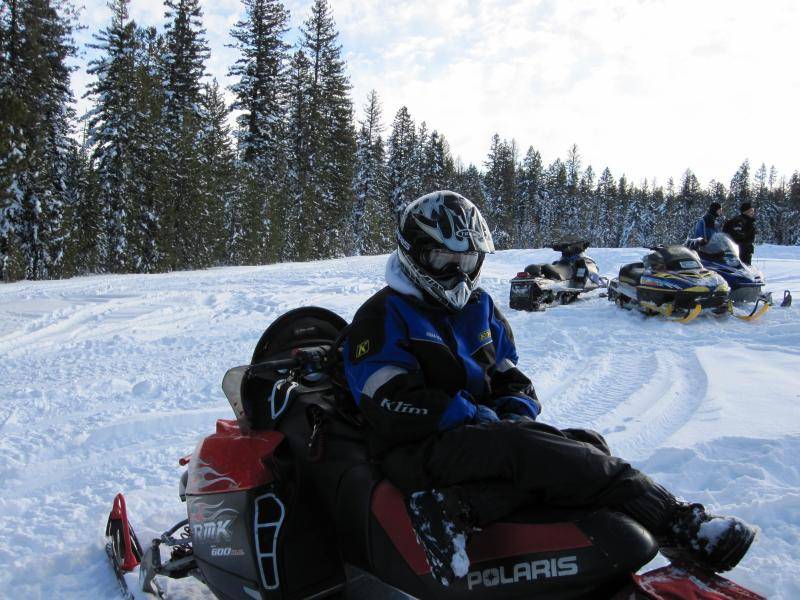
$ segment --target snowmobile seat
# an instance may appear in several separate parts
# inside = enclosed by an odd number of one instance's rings
[[[571,256],[577,255],[585,251],[589,246],[589,242],[586,240],[568,240],[553,244],[550,246],[553,250],[564,253],[564,255]]]
[[[551,264],[533,264],[529,265],[525,268],[525,272],[535,278],[541,277],[557,281],[562,281],[570,279],[572,275],[572,272],[570,268],[557,263]]]
[[[625,280],[631,283],[638,285],[644,272],[644,264],[640,262],[625,265],[620,269],[619,276],[621,280]]]
[[[679,271],[689,269],[701,269],[698,255],[692,250],[684,246],[676,245],[670,245],[668,246],[659,246],[651,248],[652,252],[645,257],[643,262],[654,271],[666,271],[664,270]]]
[[[558,263],[555,263],[547,265],[549,264],[542,265],[542,271],[546,278],[560,281],[564,281],[569,280],[572,276],[572,268],[566,265]]]

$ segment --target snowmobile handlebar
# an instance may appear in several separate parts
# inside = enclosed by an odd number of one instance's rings
[[[296,348],[291,351],[291,356],[286,358],[266,361],[251,365],[249,369],[251,374],[258,375],[266,373],[270,373],[276,369],[289,368],[295,368],[310,364],[314,365],[318,365],[324,361],[329,353],[329,348],[325,346],[317,346],[313,347]]]

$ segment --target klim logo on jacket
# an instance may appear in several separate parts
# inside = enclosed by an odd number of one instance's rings
[[[368,339],[358,344],[356,351],[356,359],[361,358],[369,352],[370,348],[370,340]]]
[[[428,409],[417,407],[401,401],[391,401],[385,398],[380,404],[382,408],[397,413],[424,416],[428,414]]]

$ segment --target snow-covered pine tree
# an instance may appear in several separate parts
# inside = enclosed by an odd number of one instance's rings
[[[631,200],[633,193],[633,186],[628,183],[627,178],[623,172],[618,183],[616,217],[612,240],[613,246],[618,247],[627,245],[627,241],[623,241],[623,237],[625,230],[629,228],[628,223],[633,219],[633,215],[636,207],[631,205]]]
[[[752,201],[757,207],[756,219],[759,238],[777,240],[781,237],[780,233],[782,213],[781,199],[770,193],[768,182],[768,174],[766,166],[763,162],[755,172],[753,178]],[[730,217],[739,213],[739,205],[730,207]]]
[[[493,134],[488,156],[485,163],[486,171],[484,177],[484,191],[488,223],[491,230],[495,246],[499,249],[511,248],[515,241],[516,225],[514,221],[515,216],[516,180],[516,145],[514,141],[510,142],[500,139],[499,134]]]
[[[229,111],[216,79],[210,83],[206,85],[202,100],[203,110],[203,123],[199,143],[202,172],[201,188],[204,195],[202,206],[203,212],[200,222],[201,229],[196,232],[204,241],[202,248],[202,265],[221,265],[226,263],[226,249],[225,218],[226,208],[232,204],[236,178],[235,160],[227,118]]]
[[[788,184],[788,192],[787,205],[788,213],[785,217],[785,229],[786,233],[782,243],[796,245],[800,244],[800,171],[795,171],[791,177]]]
[[[164,253],[168,268],[183,269],[201,266],[202,248],[205,242],[196,232],[201,229],[204,195],[201,187],[201,159],[198,146],[202,124],[202,79],[205,73],[205,61],[209,55],[199,0],[165,0],[166,10],[164,72],[165,104],[163,114],[165,135],[163,147],[167,163],[171,167],[165,192],[165,211],[161,218]]]
[[[730,199],[731,205],[739,206],[742,202],[752,202],[752,189],[750,179],[750,167],[749,160],[745,160],[731,179],[730,188]]]
[[[314,251],[312,237],[303,230],[304,224],[311,220],[317,208],[310,183],[312,160],[309,142],[311,134],[310,101],[310,64],[303,49],[299,49],[294,54],[290,64],[288,89],[289,97],[289,111],[287,127],[287,139],[289,146],[289,166],[288,170],[289,204],[284,229],[286,234],[281,245],[281,257],[286,260],[303,260],[309,258]]]
[[[21,248],[21,240],[17,233],[23,200],[22,178],[27,169],[27,145],[25,137],[25,124],[29,121],[28,107],[14,86],[20,48],[19,0],[12,0],[7,4],[0,5],[0,281],[11,281],[25,277],[25,262]]]
[[[233,240],[249,240],[254,247],[245,252],[240,248],[234,250],[234,255],[249,254],[253,260],[264,261],[291,257],[289,232],[285,226],[291,207],[288,201],[291,197],[287,185],[287,163],[289,150],[287,142],[287,92],[288,44],[283,40],[288,28],[289,13],[281,2],[274,0],[244,0],[245,19],[236,23],[230,34],[236,41],[231,47],[240,51],[240,56],[229,71],[229,75],[238,79],[230,88],[237,97],[231,108],[238,111],[236,136],[242,171],[245,181],[243,197],[230,200],[241,205],[245,201],[249,206],[231,206],[233,214],[248,215],[248,220],[232,219],[229,223]]]
[[[532,247],[540,242],[540,202],[539,193],[542,182],[542,163],[540,153],[530,146],[527,151],[520,168],[517,173],[515,211],[516,236],[520,247]]]
[[[629,188],[630,196],[627,211],[628,217],[625,223],[620,246],[650,246],[650,237],[655,220],[655,213],[653,200],[647,180],[643,180],[640,188],[633,186]]]
[[[427,137],[427,142],[422,146],[422,151],[420,167],[420,181],[421,193],[428,193],[435,190],[448,189],[453,182],[454,164],[444,137],[434,129]]]
[[[543,171],[543,217],[541,221],[542,227],[542,245],[547,246],[571,236],[570,230],[573,226],[565,216],[569,210],[569,202],[567,188],[567,175],[566,168],[561,159],[557,158]]]
[[[2,58],[3,106],[9,108],[9,114],[3,114],[1,123],[5,130],[0,142],[0,177],[4,180],[0,202],[0,249],[4,280],[23,276],[34,279],[64,276],[63,260],[70,224],[66,222],[65,208],[69,193],[67,186],[70,153],[76,148],[70,135],[74,116],[73,99],[70,87],[70,68],[66,61],[77,52],[72,36],[77,21],[75,9],[69,0],[17,0],[9,3],[2,19],[3,36],[7,41]]]
[[[478,207],[482,214],[486,214],[485,201],[483,189],[483,176],[474,164],[470,164],[466,169],[456,170],[453,177],[454,183],[452,187],[453,191],[460,193],[471,201]]]
[[[420,187],[415,162],[415,156],[417,145],[416,127],[408,111],[407,107],[403,106],[398,111],[394,118],[388,142],[387,172],[390,200],[397,219],[409,202],[413,201],[419,194]]]
[[[353,204],[352,184],[355,143],[352,102],[349,96],[351,86],[346,71],[335,23],[327,0],[314,0],[310,16],[301,29],[301,47],[308,58],[310,68],[308,148],[310,160],[310,176],[306,183],[310,188],[304,195],[305,202],[312,199],[314,219],[304,223],[304,235],[313,237],[316,248],[316,257],[327,257],[341,255],[352,249],[352,233],[348,227]]]
[[[128,0],[112,0],[108,5],[112,12],[111,23],[95,35],[96,42],[88,45],[101,53],[88,64],[87,72],[96,78],[88,85],[87,94],[96,104],[87,116],[87,138],[92,151],[94,194],[96,204],[102,207],[104,224],[103,234],[99,239],[102,259],[109,272],[127,272],[136,267],[136,257],[129,247],[131,232],[138,220],[138,205],[131,179],[139,165],[131,154],[137,115],[135,65],[136,24],[128,18]]]
[[[100,242],[103,238],[104,232],[101,208],[97,202],[97,195],[92,192],[96,188],[92,183],[91,152],[85,143],[71,151],[68,159],[69,165],[67,183],[68,198],[67,211],[69,215],[68,221],[70,225],[69,240],[65,254],[65,261],[68,273],[82,275],[99,272],[103,268]]]
[[[566,200],[560,220],[565,224],[564,230],[569,237],[576,239],[584,239],[587,233],[587,221],[585,208],[582,204],[579,193],[580,175],[582,159],[577,144],[572,144],[568,150],[564,167],[566,174],[566,181],[565,190]]]
[[[677,197],[671,214],[672,222],[672,232],[671,243],[682,243],[692,232],[697,221],[706,212],[709,202],[705,202],[701,186],[696,176],[691,169],[686,169],[683,175]]]
[[[136,205],[135,217],[129,228],[129,251],[135,263],[135,270],[139,272],[152,272],[172,268],[166,242],[162,237],[164,216],[168,211],[170,183],[174,167],[167,161],[167,149],[164,144],[166,124],[163,115],[166,99],[163,83],[164,64],[162,59],[166,54],[166,40],[152,27],[136,29],[135,64],[133,83],[135,108],[132,118],[128,152],[131,162],[129,177],[130,189]]]
[[[424,182],[427,166],[425,163],[425,152],[429,141],[430,133],[426,122],[422,121],[417,129],[416,140],[416,145],[414,149],[414,167],[416,171],[416,179],[418,188],[415,196],[420,196],[437,190],[428,189],[424,186]]]
[[[357,138],[353,188],[355,200],[353,213],[351,217],[356,254],[373,254],[386,252],[391,248],[395,224],[394,215],[388,200],[385,158],[385,150],[381,134],[383,130],[381,105],[376,90],[371,90],[364,107],[364,118],[360,123],[359,133]]]
[[[595,222],[596,226],[592,231],[593,245],[601,247],[613,247],[613,228],[612,224],[618,219],[616,196],[617,188],[615,180],[607,166],[603,171],[599,179],[595,193],[597,210]]]
[[[581,156],[577,144],[572,144],[569,148],[565,165],[567,176],[567,186],[569,194],[572,196],[576,195],[579,187],[581,164]]]

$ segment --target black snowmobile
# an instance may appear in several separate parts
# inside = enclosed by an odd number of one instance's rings
[[[669,597],[721,598],[701,595],[699,585],[728,594],[724,598],[760,598],[721,577],[669,567],[639,576],[633,574],[656,554],[657,546],[650,534],[628,516],[608,510],[528,509],[473,533],[467,545],[471,566],[466,576],[445,586],[433,576],[409,517],[406,501],[369,460],[362,435],[362,421],[343,380],[338,346],[346,324],[340,317],[324,309],[309,307],[287,312],[268,328],[256,346],[250,365],[233,368],[225,375],[222,386],[237,419],[217,421],[216,432],[201,440],[195,451],[179,462],[187,467],[180,481],[179,496],[186,503],[187,517],[142,549],[129,523],[122,494],[117,496],[107,526],[107,550],[127,598],[132,596],[124,575],[138,569],[141,589],[163,598],[163,578],[196,577],[219,598],[277,600],[332,598],[396,599],[409,597],[445,599],[510,598],[653,598],[642,590],[696,590],[698,594]]]
[[[612,279],[609,285],[608,299],[623,308],[636,308],[648,315],[659,314],[671,319],[686,323],[693,320],[704,311],[710,311],[720,315],[728,313],[728,300],[730,288],[723,277],[703,267],[696,252],[684,246],[671,245],[652,247],[652,252],[644,257],[642,262],[628,264],[621,267],[618,277]]]
[[[510,308],[530,311],[543,310],[549,306],[572,303],[580,294],[602,287],[607,287],[608,280],[600,276],[595,260],[584,254],[590,243],[584,240],[563,241],[549,247],[561,254],[561,258],[550,264],[530,264],[511,280],[510,297]]]

